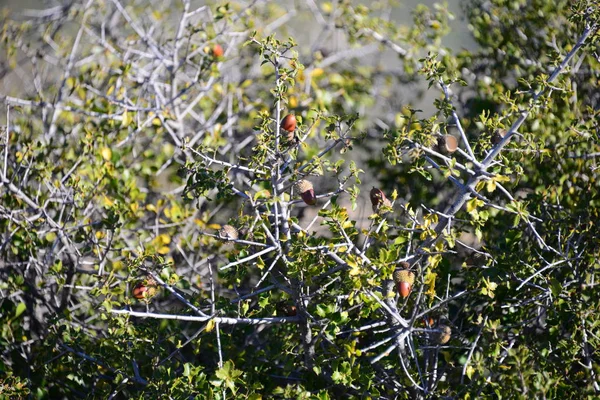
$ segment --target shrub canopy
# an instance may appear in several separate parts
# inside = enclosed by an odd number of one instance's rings
[[[393,16],[400,12],[394,1],[359,2],[238,2],[198,5],[191,2],[89,1],[1,16],[0,96],[5,110],[0,163],[0,398],[341,398],[594,398],[600,394],[599,367],[600,177],[600,9],[595,1],[473,0],[464,3],[465,21],[456,21],[445,4],[411,9],[412,23],[400,26]],[[468,25],[476,46],[471,51],[448,48],[444,39],[456,23]]]

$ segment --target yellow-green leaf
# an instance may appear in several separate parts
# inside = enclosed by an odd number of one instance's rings
[[[124,127],[128,127],[131,123],[133,120],[133,116],[132,118],[131,114],[126,111],[124,111],[122,115],[122,119],[121,126]]]
[[[112,156],[112,150],[108,147],[103,147],[101,150],[101,155],[104,160],[109,161],[111,160]]]
[[[20,302],[17,306],[15,311],[15,315],[14,318],[16,318],[20,316],[26,309],[26,306],[24,302]]]
[[[468,365],[466,370],[466,374],[469,379],[471,379],[473,374],[475,371],[475,369],[470,365]]]
[[[209,320],[206,326],[206,332],[210,332],[214,329],[215,325],[215,323],[214,319],[210,319],[212,320]]]

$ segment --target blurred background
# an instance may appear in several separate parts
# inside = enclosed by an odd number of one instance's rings
[[[256,29],[275,32],[280,40],[292,36],[297,43],[301,63],[308,65],[313,61],[317,50],[322,52],[324,57],[337,53],[342,54],[349,48],[365,52],[359,56],[345,57],[336,63],[340,70],[351,71],[364,65],[375,67],[372,73],[378,77],[371,89],[371,105],[359,99],[344,99],[347,103],[354,102],[353,108],[361,115],[359,130],[369,130],[369,134],[378,140],[382,131],[389,128],[404,106],[409,106],[423,111],[423,115],[430,115],[435,112],[433,101],[441,95],[439,90],[428,90],[425,80],[418,76],[408,80],[401,80],[390,85],[383,81],[404,75],[403,64],[397,53],[387,47],[377,43],[362,47],[349,45],[347,32],[335,29],[325,32],[318,20],[318,11],[336,3],[316,0],[288,0],[278,1],[236,2],[262,10],[276,9],[289,11],[287,18],[271,20],[267,25]],[[476,45],[472,38],[463,10],[468,0],[451,0],[442,4],[454,17],[449,19],[450,33],[442,38],[442,44],[452,52],[458,52],[464,49],[473,49]],[[422,5],[434,9],[437,2],[433,0],[421,1],[409,0],[382,6],[379,2],[363,1],[353,1],[356,6],[373,7],[373,14],[380,15],[382,19],[392,21],[394,25],[408,29],[413,26],[414,10]],[[42,10],[73,3],[68,0],[0,0],[0,8],[7,10],[15,19],[39,16]],[[370,213],[368,190],[380,179],[397,188],[399,184],[394,176],[380,177],[370,176],[368,171],[358,203],[362,214],[352,216],[365,224]],[[21,96],[28,85],[26,75],[9,72],[0,78],[0,95]],[[162,9],[173,11],[162,23],[163,27],[175,27],[184,3],[180,0],[154,3]],[[345,155],[356,161],[360,159],[372,161],[382,156],[379,140],[368,143],[371,148],[365,151],[361,149]],[[125,0],[121,3],[142,6],[135,8],[140,11],[139,19],[152,20],[152,13],[158,8],[149,0]],[[240,71],[239,58],[234,56],[224,63],[222,71],[234,80],[244,79]],[[225,2],[191,1],[190,10],[207,4],[214,10]],[[400,194],[400,201],[405,202],[410,200],[412,196],[408,190]],[[310,210],[304,217],[312,219],[314,210]],[[72,29],[75,36],[78,27],[67,27],[66,32]],[[326,187],[330,182],[317,182]],[[76,0],[75,3],[84,4],[85,0]],[[260,74],[258,66],[252,72]],[[5,117],[0,114],[0,122]],[[168,40],[167,36],[159,40]],[[376,87],[386,88],[381,90]]]

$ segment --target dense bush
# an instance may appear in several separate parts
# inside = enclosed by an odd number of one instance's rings
[[[354,2],[237,2],[197,6],[189,2],[90,0],[2,17],[1,98],[6,111],[0,165],[0,398],[342,398],[592,398],[600,396],[599,369],[600,176],[600,9],[595,1],[471,0],[463,6],[477,49],[456,51],[444,45],[453,18],[444,5],[415,7],[411,26],[400,26],[392,16],[399,11],[386,1],[358,5]],[[424,93],[435,100],[423,111],[415,108]]]

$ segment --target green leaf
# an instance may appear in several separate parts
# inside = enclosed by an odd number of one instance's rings
[[[466,370],[466,374],[469,379],[472,379],[472,376],[475,371],[475,369],[470,365],[468,365]]]
[[[18,318],[26,309],[26,306],[24,302],[22,302],[18,304],[15,311],[14,319]]]
[[[189,363],[185,363],[184,366],[183,376],[188,377],[191,375],[191,364]]]
[[[561,282],[554,278],[553,277],[550,281],[550,288],[553,296],[556,298],[559,296],[562,291],[562,286]]]

